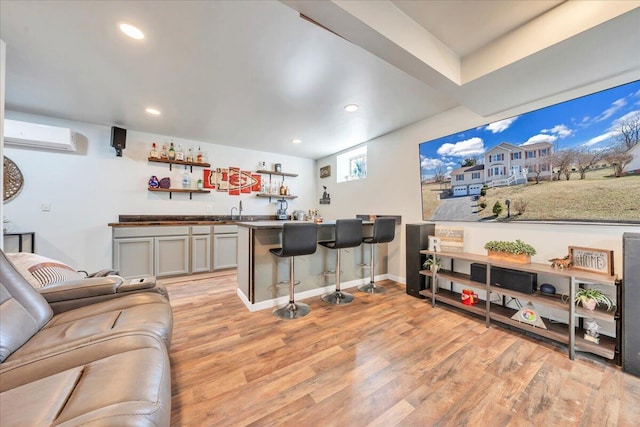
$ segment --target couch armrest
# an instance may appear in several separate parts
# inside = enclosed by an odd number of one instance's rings
[[[62,282],[50,285],[44,288],[39,289],[39,292],[49,303],[62,301],[79,299],[103,295],[117,294],[119,286],[124,282],[122,278],[115,276],[107,276],[109,277],[86,278]]]
[[[137,279],[132,279],[126,280],[118,287],[117,292],[120,293],[143,290],[153,288],[156,284],[156,276],[148,276],[143,278]]]

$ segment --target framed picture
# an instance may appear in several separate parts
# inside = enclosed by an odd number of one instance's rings
[[[569,246],[569,253],[573,264],[572,268],[576,270],[581,270],[610,276],[614,274],[613,257],[613,251],[611,250],[589,248]]]
[[[325,166],[320,168],[320,178],[326,178],[331,176],[331,166],[329,165]]]
[[[640,186],[640,146],[632,136],[626,144],[625,135],[637,135],[640,129],[637,113],[640,96],[640,80],[589,95],[421,143],[419,147],[419,158],[423,221],[460,221],[506,223],[531,221],[558,222],[596,222],[640,224],[640,212],[634,197],[618,197],[617,194],[628,194],[628,188]],[[554,203],[552,195],[562,194],[563,203]],[[604,209],[600,206],[615,206],[615,209]]]

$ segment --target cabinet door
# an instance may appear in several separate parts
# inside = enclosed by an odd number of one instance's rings
[[[155,275],[159,277],[185,274],[189,274],[189,236],[164,236],[162,237],[155,237]]]
[[[150,237],[134,238],[114,239],[113,250],[113,263],[114,269],[118,271],[121,276],[125,278],[138,278],[154,275],[154,238]]]
[[[211,242],[210,235],[195,235],[191,237],[191,273],[206,272],[211,271]]]
[[[214,270],[226,268],[233,268],[237,267],[237,234],[214,234]]]

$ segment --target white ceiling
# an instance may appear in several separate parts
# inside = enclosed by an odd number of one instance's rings
[[[379,136],[460,105],[486,116],[617,76],[640,75],[640,1],[372,1],[335,1],[83,1],[0,1],[1,37],[7,43],[6,109],[99,124],[316,159]],[[147,34],[143,42],[132,41],[118,32],[117,23],[124,21],[137,25]],[[300,12],[342,36],[334,34],[299,17]],[[150,105],[162,111],[161,117],[151,117],[143,110]],[[346,113],[342,108],[351,102],[361,105],[357,113]],[[290,144],[294,137],[302,140],[302,144]]]

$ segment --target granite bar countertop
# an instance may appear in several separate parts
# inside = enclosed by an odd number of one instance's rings
[[[277,229],[282,228],[284,223],[313,223],[313,221],[303,221],[281,220],[272,220],[268,221],[243,221],[235,223],[239,226],[255,229]],[[336,223],[335,220],[327,220],[316,224],[321,227],[326,226],[326,227],[335,226]],[[364,220],[362,225],[369,225],[373,224],[373,222]]]
[[[234,215],[233,218],[228,215],[119,215],[119,222],[113,223],[109,223],[108,226],[117,227],[163,226],[198,225],[232,225],[239,222],[238,216]],[[275,215],[242,215],[241,219],[244,221],[258,221],[271,220],[275,219]]]

